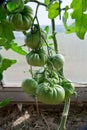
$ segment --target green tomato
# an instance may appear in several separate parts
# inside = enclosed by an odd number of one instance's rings
[[[38,28],[37,27],[37,30],[35,26],[34,29],[27,33],[29,34],[26,35],[25,42],[26,46],[28,46],[28,47],[33,49],[37,49],[42,46],[43,43],[45,42],[44,39],[46,40],[47,37],[45,32],[42,30]]]
[[[32,95],[36,93],[36,91],[38,84],[34,79],[25,79],[22,83],[22,85],[21,85],[24,92],[28,94]]]
[[[10,14],[8,19],[9,19],[10,22],[14,25],[14,29],[17,31],[25,31],[29,29],[31,26],[33,17],[32,19],[32,11],[31,7],[30,7],[26,5],[25,5],[23,10],[22,11],[18,13]]]
[[[64,62],[65,61],[64,56],[60,54],[57,54],[51,57],[51,61],[55,69],[59,71],[60,70],[63,68]]]
[[[63,80],[61,86],[64,88],[65,92],[65,99],[67,99],[71,97],[74,93],[75,92],[75,88],[74,84],[67,80]]]
[[[11,13],[17,13],[22,11],[24,7],[24,0],[9,0],[6,6],[8,11]]]
[[[64,87],[59,86],[61,85],[55,84],[51,84],[47,82],[46,82],[39,84],[36,92],[38,100],[46,104],[59,104],[63,102],[65,98],[65,92],[63,88]]]
[[[46,63],[48,59],[48,57],[44,50],[42,49],[38,49],[40,50],[33,50],[29,52],[30,53],[26,55],[26,58],[29,65],[36,66],[44,66]]]

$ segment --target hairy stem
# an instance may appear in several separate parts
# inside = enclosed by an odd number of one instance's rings
[[[55,24],[55,20],[53,19],[51,20],[52,28],[52,32],[54,45],[54,49],[57,54],[58,52],[58,45],[56,37]]]
[[[61,119],[60,125],[58,129],[56,130],[66,130],[66,125],[67,117],[69,112],[70,104],[70,99],[66,100],[65,103],[63,113]]]

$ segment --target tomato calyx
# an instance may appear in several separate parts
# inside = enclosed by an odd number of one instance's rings
[[[6,8],[7,6],[7,10],[11,13],[16,13],[21,12],[24,8],[24,1],[22,0],[9,0],[7,3]]]

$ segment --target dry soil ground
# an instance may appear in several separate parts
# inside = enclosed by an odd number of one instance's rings
[[[57,130],[60,120],[61,114],[62,116],[63,106],[39,106],[39,116],[36,109],[36,106],[31,104],[32,105],[23,105],[22,111],[19,111],[18,107],[17,109],[17,105],[10,105],[2,109],[0,109],[0,128],[3,130]],[[76,130],[82,126],[87,125],[87,107],[85,106],[79,106],[76,105],[72,106],[71,105],[68,118],[67,123],[67,130]]]

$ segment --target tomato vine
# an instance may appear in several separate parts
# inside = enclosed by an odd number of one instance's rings
[[[65,60],[63,55],[61,53],[60,55],[59,46],[56,37],[56,27],[55,20],[57,17],[62,21],[67,33],[71,33],[75,32],[77,36],[81,39],[85,39],[84,38],[87,31],[87,16],[86,12],[87,10],[86,5],[87,7],[87,2],[84,0],[80,0],[78,3],[78,0],[72,0],[70,5],[66,4],[65,7],[61,7],[63,0],[43,0],[45,1],[41,2],[38,0],[8,0],[6,1],[4,0],[0,2],[0,49],[5,48],[6,50],[11,49],[16,52],[22,55],[26,56],[26,60],[30,67],[35,66],[42,67],[34,73],[32,69],[30,71],[32,78],[25,79],[22,83],[22,87],[24,91],[28,94],[35,96],[40,101],[44,103],[51,104],[59,104],[63,102],[65,102],[65,104],[62,119],[61,117],[61,122],[59,127],[58,130],[65,130],[66,128],[66,122],[70,105],[70,100],[71,96],[75,94],[75,88],[73,83],[65,78],[64,75],[63,68]],[[51,27],[52,31],[50,35],[49,32],[49,28],[47,25],[43,30],[41,27],[38,17],[38,10],[40,6],[43,6],[47,11],[48,15],[48,19],[52,20],[51,21]],[[2,80],[3,76],[3,71],[4,71],[13,64],[17,61],[12,59],[7,59],[0,55],[0,81]],[[14,31],[18,32],[22,32],[25,37],[25,46],[29,49],[27,53],[22,47],[24,46],[19,46],[18,43],[15,43],[15,38]],[[33,8],[27,4],[31,2],[36,3],[36,7],[35,14],[33,14]],[[70,25],[66,24],[68,23],[68,18],[74,19],[74,22]],[[50,39],[51,39],[52,45],[51,47],[50,43]],[[72,13],[70,14],[69,10],[72,10]],[[63,17],[62,15],[63,12]]]

